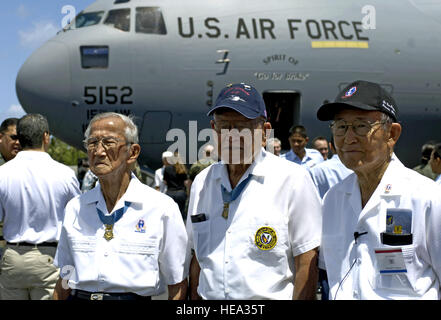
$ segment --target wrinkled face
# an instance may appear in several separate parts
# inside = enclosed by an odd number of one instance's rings
[[[432,151],[431,156],[429,161],[432,171],[437,174],[441,174],[441,158],[437,157],[435,157],[435,151]]]
[[[320,152],[325,160],[328,158],[328,154],[329,150],[328,149],[328,145],[326,140],[316,140],[314,143],[314,148]]]
[[[6,161],[12,160],[17,154],[20,150],[20,144],[16,135],[16,127],[14,124],[13,126],[9,126],[6,131],[2,134],[1,132],[0,135],[0,152],[5,160]]]
[[[380,166],[389,158],[396,140],[391,139],[391,124],[386,129],[381,123],[382,113],[378,111],[367,111],[355,109],[343,109],[334,116],[334,121],[343,120],[350,124],[357,120],[365,121],[370,123],[371,128],[367,134],[362,136],[355,133],[353,127],[348,127],[346,133],[341,136],[336,135],[333,131],[336,150],[340,159],[346,167],[355,171],[367,172]],[[398,126],[400,124],[392,124]]]
[[[308,142],[308,138],[301,135],[297,133],[293,133],[289,138],[289,141],[292,151],[297,154],[303,153],[306,146]]]
[[[129,157],[129,151],[130,145],[127,145],[124,133],[125,128],[125,124],[122,119],[115,117],[110,117],[108,118],[100,119],[92,124],[89,137],[86,143],[86,147],[88,154],[90,168],[93,173],[99,177],[102,177],[111,174],[121,174],[126,171],[128,165],[127,161]]]
[[[264,121],[257,119],[249,119],[235,111],[231,110],[218,114],[214,114],[214,120],[211,121],[211,125],[216,134],[216,140],[218,153],[223,161],[229,164],[251,164],[256,153],[260,150],[264,136],[262,122]]]

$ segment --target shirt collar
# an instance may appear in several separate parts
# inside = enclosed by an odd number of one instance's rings
[[[132,203],[142,204],[141,198],[145,197],[140,188],[142,184],[132,172],[131,175],[131,179],[128,188],[115,207],[117,210],[120,203],[124,204],[125,200]],[[101,191],[101,187],[98,182],[96,187],[82,195],[83,201],[87,204],[98,203],[98,207],[104,212],[108,210],[103,211],[106,207],[104,198]]]
[[[20,159],[37,159],[35,158],[44,159],[51,158],[49,154],[47,152],[31,150],[24,150],[19,152],[18,152],[15,158]]]
[[[259,151],[254,159],[254,160],[250,166],[243,175],[238,183],[238,184],[246,178],[250,174],[258,178],[264,177],[267,172],[268,172],[265,168],[265,160],[269,155],[263,148]],[[219,178],[226,189],[231,192],[231,187],[228,176],[227,165],[222,159],[217,165],[213,165],[213,179],[218,180]]]
[[[380,182],[377,187],[372,196],[378,192],[380,196],[394,196],[401,195],[402,191],[403,184],[396,178],[401,178],[401,174],[398,171],[405,167],[393,152],[391,160]],[[346,193],[348,194],[352,194],[355,192],[360,192],[359,187],[358,180],[356,175],[354,175],[352,186]]]

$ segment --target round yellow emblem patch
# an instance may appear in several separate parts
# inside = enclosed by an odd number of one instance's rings
[[[276,246],[277,242],[277,237],[276,233],[274,229],[270,227],[262,227],[257,230],[257,231],[255,235],[255,243],[258,248],[262,250],[270,250],[274,248]]]

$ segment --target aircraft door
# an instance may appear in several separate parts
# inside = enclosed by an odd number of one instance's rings
[[[149,111],[144,114],[139,136],[141,144],[152,144],[165,143],[167,133],[171,126],[172,116],[171,112],[167,111]]]
[[[262,94],[266,105],[268,116],[268,120],[271,124],[274,131],[274,137],[280,139],[282,143],[282,150],[290,150],[289,140],[288,142],[289,134],[289,129],[294,125],[300,124],[300,100],[301,96],[299,92],[291,91],[267,91]]]

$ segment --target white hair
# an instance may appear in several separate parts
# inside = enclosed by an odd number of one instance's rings
[[[133,120],[134,117],[131,115],[128,116],[121,114],[113,112],[106,112],[104,113],[100,113],[93,117],[88,126],[84,134],[85,140],[89,139],[92,124],[97,121],[103,119],[108,118],[117,117],[124,121],[125,125],[124,133],[127,144],[138,144],[139,140],[138,135],[138,129],[136,125]]]
[[[277,138],[271,138],[267,140],[267,150],[269,146],[274,146],[274,143],[279,143],[277,144],[281,145],[281,141]]]

